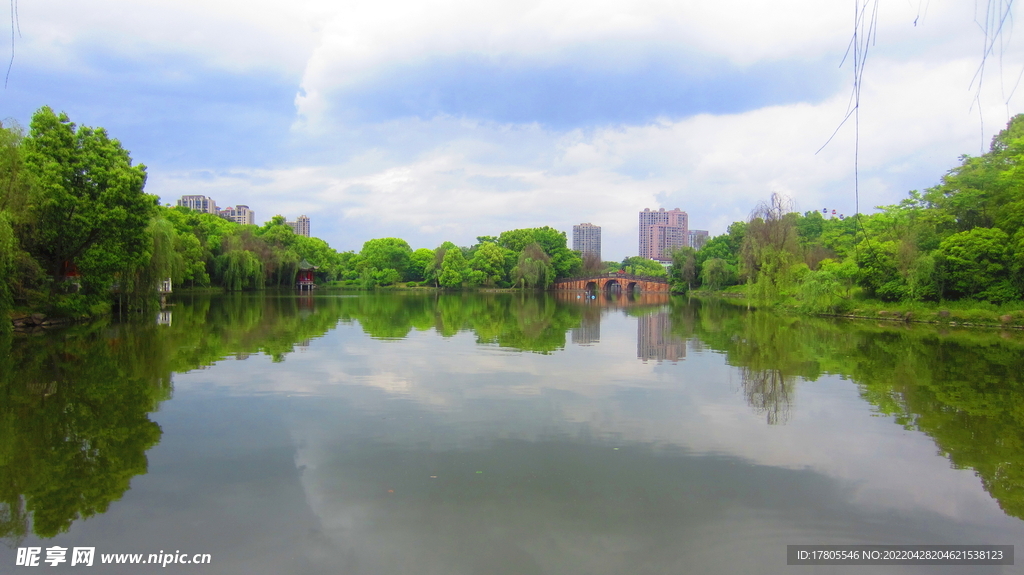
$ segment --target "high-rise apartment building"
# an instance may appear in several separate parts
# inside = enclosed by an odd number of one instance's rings
[[[177,206],[183,206],[201,212],[217,215],[218,209],[214,200],[202,195],[184,195],[177,202]]]
[[[285,223],[290,226],[295,234],[310,237],[310,218],[304,215],[300,215],[295,221]]]
[[[688,215],[678,208],[668,211],[662,208],[654,212],[648,208],[639,213],[639,255],[645,258],[662,261],[670,261],[672,249],[689,245]]]
[[[255,225],[255,217],[254,212],[246,205],[237,205],[234,207],[229,207],[219,211],[219,215],[224,218],[243,225]]]
[[[597,256],[598,261],[601,259],[601,227],[588,223],[584,223],[573,226],[573,245],[572,249],[579,252],[584,255],[591,253]]]
[[[696,250],[700,250],[702,248],[709,238],[709,232],[705,230],[689,230],[688,235],[689,238],[688,245]]]

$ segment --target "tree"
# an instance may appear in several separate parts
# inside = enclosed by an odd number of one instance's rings
[[[672,275],[674,279],[686,284],[688,290],[692,289],[694,283],[698,276],[698,270],[696,256],[697,251],[689,247],[683,247],[675,249],[671,252],[672,262]]]
[[[997,302],[1013,299],[1017,296],[1009,283],[1008,252],[1009,236],[999,228],[975,228],[969,231],[957,233],[942,241],[937,252],[940,267],[946,277],[946,292],[957,297],[976,297]]]
[[[535,242],[526,246],[520,254],[516,265],[513,271],[514,282],[522,287],[544,288],[551,284],[554,278],[554,272],[551,266],[549,257],[537,242]]]
[[[624,259],[621,264],[621,269],[630,274],[663,277],[668,274],[660,262],[638,256],[631,256]]]
[[[472,281],[478,285],[494,286],[504,280],[504,273],[505,249],[500,247],[495,243],[489,242],[481,244],[472,258],[469,263],[469,267],[474,271],[480,272],[479,283]]]
[[[466,261],[461,250],[457,248],[451,249],[447,249],[442,263],[441,272],[438,278],[438,282],[442,287],[451,288],[460,287],[465,279]]]
[[[409,272],[410,258],[413,252],[408,243],[404,240],[397,238],[381,238],[370,240],[364,243],[360,254],[364,259],[365,265],[381,270],[390,268],[396,270],[403,279]]]
[[[581,270],[584,275],[592,275],[604,273],[605,265],[598,255],[592,252],[588,252],[583,254],[582,255],[582,263]]]
[[[53,278],[59,278],[68,265],[76,265],[81,272],[88,292],[105,295],[116,274],[139,265],[144,257],[149,221],[155,210],[156,198],[143,192],[146,176],[145,165],[133,166],[129,153],[102,128],[76,127],[65,114],[56,115],[49,107],[43,107],[34,114],[25,143],[25,163],[34,174],[40,195],[34,216],[36,224],[29,243],[31,253]]]
[[[434,251],[426,248],[420,248],[413,252],[410,256],[409,276],[416,281],[427,281],[427,268],[433,261],[435,256]]]
[[[789,216],[791,209],[791,202],[781,194],[773,193],[769,202],[762,202],[751,214],[741,249],[741,270],[749,283],[753,285],[755,298],[762,301],[774,301],[789,282],[789,271],[796,258],[799,247],[793,218]]]
[[[426,281],[435,281],[435,287],[440,287],[439,278],[443,270],[443,265],[444,259],[448,251],[453,249],[457,250],[460,248],[451,242],[447,241],[442,243],[439,247],[434,250],[434,259],[425,266],[424,276]]]
[[[554,277],[567,277],[578,273],[582,268],[583,262],[579,253],[568,249],[566,234],[548,226],[543,227],[520,229],[502,232],[497,239],[498,246],[511,250],[515,254],[521,254],[530,244],[537,244],[547,257]]]
[[[705,288],[712,291],[718,291],[729,279],[732,274],[726,261],[720,258],[714,258],[705,262],[701,274],[701,279]]]

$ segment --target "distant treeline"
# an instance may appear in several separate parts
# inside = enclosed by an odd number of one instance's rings
[[[1024,115],[1018,115],[994,138],[989,152],[979,157],[962,156],[961,165],[949,171],[938,185],[923,192],[913,191],[900,204],[880,207],[880,213],[843,218],[826,218],[819,212],[793,213],[785,198],[777,195],[758,207],[747,222],[733,223],[726,234],[710,239],[700,251],[681,249],[675,253],[671,273],[677,292],[698,287],[715,290],[740,283],[748,284],[750,297],[762,302],[794,301],[809,312],[836,312],[850,306],[855,293],[885,301],[929,301],[970,299],[998,304],[1024,299]]]
[[[605,268],[602,262],[587,261],[567,247],[565,233],[546,227],[505,231],[495,237],[480,237],[475,245],[461,248],[447,241],[435,249],[412,250],[406,241],[394,237],[368,240],[359,252],[337,252],[322,240],[296,235],[280,215],[262,226],[245,226],[213,215],[179,207],[160,206],[156,196],[144,193],[146,166],[133,164],[129,152],[101,128],[77,127],[67,116],[43,107],[34,114],[27,134],[17,126],[0,126],[0,318],[16,307],[64,317],[102,314],[116,304],[125,309],[142,309],[154,301],[158,284],[169,277],[175,287],[221,287],[233,291],[292,285],[302,262],[314,266],[317,281],[362,288],[393,285],[401,282],[454,289],[474,286],[544,288],[557,278]],[[0,329],[9,329],[8,321],[0,321]]]

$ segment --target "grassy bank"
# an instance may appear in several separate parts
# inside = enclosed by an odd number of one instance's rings
[[[713,297],[722,298],[735,305],[748,306],[752,308],[768,308],[784,313],[820,316],[936,324],[960,326],[997,327],[1024,329],[1024,302],[1019,301],[998,304],[982,301],[966,300],[935,302],[886,302],[865,297],[857,292],[847,301],[843,310],[835,313],[812,313],[807,311],[799,301],[791,296],[772,304],[760,303],[747,298],[744,286],[732,286],[726,290],[716,291],[696,290],[690,293],[691,297],[706,298]]]

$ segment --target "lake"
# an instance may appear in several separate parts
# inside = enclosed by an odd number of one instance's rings
[[[40,547],[40,573],[91,572],[85,565],[70,565],[74,547],[95,548],[93,573],[327,574],[456,574],[1021,573],[1019,566],[786,566],[787,544],[1017,545],[1024,531],[1024,333],[781,316],[729,304],[656,295],[321,293],[311,296],[268,293],[177,296],[166,310],[141,319],[87,325],[0,341],[0,572],[34,572],[16,565],[18,548]],[[209,559],[210,564],[99,564],[133,555]],[[46,564],[47,548],[67,548],[66,563]]]

